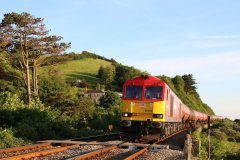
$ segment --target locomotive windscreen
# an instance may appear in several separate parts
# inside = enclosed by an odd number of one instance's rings
[[[162,99],[162,93],[163,89],[162,86],[146,86],[145,89],[145,98],[148,99]]]
[[[125,98],[136,99],[141,99],[142,97],[142,86],[127,86],[126,89]]]

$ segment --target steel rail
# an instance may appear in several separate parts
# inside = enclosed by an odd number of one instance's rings
[[[44,147],[51,146],[51,143],[41,143],[39,144],[29,145],[17,147],[12,148],[8,148],[0,149],[0,153],[6,153],[19,151],[23,150],[27,150],[40,148]]]
[[[108,134],[93,136],[78,138],[70,139],[68,140],[75,141],[97,141],[112,139],[119,137],[121,134],[122,133],[111,133],[113,134]]]
[[[36,157],[43,156],[50,154],[59,152],[72,148],[78,147],[80,145],[72,145],[64,147],[59,147],[47,150],[40,151],[36,152],[29,153],[15,156],[3,158],[1,159],[0,160],[20,160],[30,158]]]
[[[108,147],[94,151],[84,154],[77,156],[76,156],[72,158],[66,159],[69,160],[83,160],[88,159],[92,157],[94,157],[98,155],[101,155],[112,150],[117,148],[121,145],[127,142],[122,142],[122,143]]]
[[[166,140],[182,132],[187,130],[189,128],[185,128],[168,136],[161,139],[157,139],[156,142],[155,142],[151,144],[148,145],[150,146],[147,146],[142,149],[138,151],[126,158],[123,160],[132,160],[136,158],[147,151],[152,145],[157,144]]]
[[[118,146],[116,145],[113,146],[101,149],[88,153],[81,155],[68,159],[69,160],[83,160],[88,159],[92,157],[94,157],[98,155],[102,155],[102,154],[110,151],[111,150],[112,150],[116,148],[118,148]]]

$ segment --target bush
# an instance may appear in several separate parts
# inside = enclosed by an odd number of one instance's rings
[[[8,92],[0,93],[0,103],[2,107],[0,109],[0,127],[8,128],[12,128],[12,130],[16,137],[25,139],[33,141],[46,139],[50,139],[68,137],[72,137],[73,135],[72,131],[69,125],[62,121],[58,121],[57,117],[58,118],[60,114],[58,110],[49,108],[45,106],[38,100],[32,102],[29,106],[25,106],[16,94],[12,94]],[[60,129],[55,126],[61,126],[64,132],[59,132]]]
[[[217,121],[213,122],[213,125],[211,131],[211,159],[224,159],[229,160],[227,159],[235,160],[239,159],[240,155],[240,144],[235,142],[239,136],[239,132],[233,129],[236,124],[237,123],[230,120],[226,119],[222,121]],[[208,145],[207,136],[207,130],[203,130],[199,129],[193,133],[193,137],[198,139],[200,147],[200,152],[199,157],[204,160],[207,159],[207,149]]]
[[[104,107],[105,108],[110,108],[112,106],[120,106],[121,102],[121,100],[118,94],[114,92],[108,91],[104,93],[106,94],[100,98],[100,105]]]
[[[20,99],[18,95],[17,94],[13,94],[10,92],[1,92],[0,95],[0,103],[1,109],[15,110],[19,108],[24,108],[25,106],[23,101],[21,100]]]
[[[7,148],[14,147],[26,144],[26,143],[30,143],[28,141],[24,141],[24,140],[20,138],[16,138],[13,134],[13,133],[12,129],[4,129],[0,128],[0,148]]]
[[[117,131],[120,129],[118,128],[120,125],[120,120],[121,116],[120,107],[118,106],[113,107],[106,109],[100,106],[96,108],[95,109],[91,117],[91,118],[88,123],[89,123],[90,128],[94,130],[99,130],[105,132],[108,130],[108,125],[113,125],[113,130]]]

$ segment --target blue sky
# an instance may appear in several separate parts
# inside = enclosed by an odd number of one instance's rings
[[[100,54],[108,58],[113,58],[122,63],[142,69],[147,71],[154,75],[159,75],[163,74],[173,76],[179,74],[192,73],[197,80],[198,84],[198,90],[203,100],[212,107],[216,114],[226,116],[232,118],[240,118],[240,45],[240,1],[234,0],[230,1],[226,0],[203,0],[199,1],[187,0],[183,1],[175,0],[166,1],[154,0],[64,0],[43,0],[39,1],[19,0],[2,0],[0,10],[0,18],[2,19],[4,13],[13,12],[29,12],[35,16],[44,18],[47,28],[51,29],[52,34],[63,36],[65,41],[72,43],[72,47],[69,51],[79,52],[86,50]]]

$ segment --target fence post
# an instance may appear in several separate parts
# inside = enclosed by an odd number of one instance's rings
[[[208,116],[208,160],[210,160],[210,116]]]
[[[191,135],[189,134],[187,134],[187,160],[191,160],[191,154],[192,156],[191,152],[192,154],[191,150],[192,146],[191,139]]]

